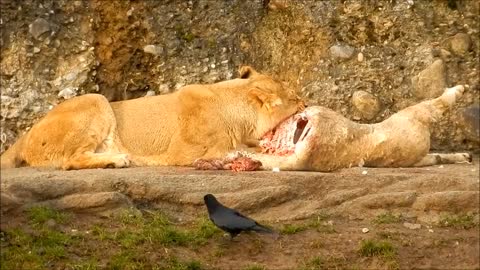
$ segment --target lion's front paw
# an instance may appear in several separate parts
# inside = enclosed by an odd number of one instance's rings
[[[113,160],[113,164],[112,165],[116,168],[122,168],[129,167],[131,162],[129,158],[128,154],[119,154],[115,156]]]

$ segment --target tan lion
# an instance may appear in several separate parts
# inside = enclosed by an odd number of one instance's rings
[[[382,122],[374,124],[362,124],[351,121],[340,114],[322,106],[311,106],[287,119],[265,135],[259,143],[259,148],[262,153],[251,153],[243,151],[237,151],[220,160],[197,160],[194,165],[199,169],[230,169],[235,171],[265,169],[316,171],[330,172],[338,169],[356,166],[377,167],[413,167],[426,166],[445,163],[470,163],[473,159],[469,153],[429,153],[430,147],[430,129],[455,102],[463,94],[464,86],[458,85],[448,89],[438,98],[427,100],[401,110]]]
[[[223,157],[230,151],[247,146],[255,146],[263,135],[288,117],[303,109],[304,105],[295,92],[268,76],[259,73],[249,66],[244,66],[239,70],[240,78],[207,85],[188,85],[171,94],[136,99],[110,103],[104,96],[96,94],[88,94],[68,100],[58,105],[34,126],[1,156],[1,168],[9,168],[23,166],[44,166],[66,169],[76,169],[118,167],[127,167],[132,163],[137,166],[190,165],[198,158],[210,159]]]

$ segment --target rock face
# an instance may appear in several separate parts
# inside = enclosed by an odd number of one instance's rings
[[[362,118],[366,120],[370,120],[373,119],[380,110],[380,105],[376,97],[369,93],[364,91],[355,91],[352,97],[352,102],[354,106],[360,114]]]
[[[447,87],[446,74],[446,69],[443,60],[437,59],[429,66],[425,70],[421,71],[418,75],[412,78],[413,90],[413,95],[419,99],[428,99],[436,97],[442,94]]]
[[[339,112],[351,119],[357,117],[358,110],[351,102],[354,91],[364,91],[373,94],[382,106],[373,121],[380,121],[408,105],[435,94],[446,81],[451,85],[468,84],[471,90],[466,92],[459,105],[445,120],[439,123],[432,135],[432,148],[443,150],[471,150],[479,147],[465,142],[459,137],[460,127],[450,124],[457,122],[458,112],[480,98],[478,70],[479,54],[479,1],[459,1],[454,10],[443,1],[412,1],[414,8],[405,1],[378,1],[365,5],[352,1],[333,0],[329,1],[304,0],[256,1],[233,0],[225,1],[95,1],[42,0],[41,6],[30,1],[2,1],[0,49],[1,139],[0,153],[8,147],[36,121],[53,107],[67,98],[88,93],[101,93],[112,101],[142,97],[148,93],[166,94],[190,83],[209,83],[235,78],[239,65],[248,64],[263,72],[271,74],[298,90],[305,89],[302,93],[309,104],[322,105]],[[418,79],[418,90],[412,90],[411,79],[432,63],[434,58],[440,56],[449,77],[424,77]],[[429,15],[435,9],[435,21]]]
[[[148,207],[171,211],[173,216],[186,220],[195,216],[191,214],[204,209],[203,196],[207,193],[212,193],[227,205],[241,210],[262,220],[282,221],[306,218],[321,211],[351,218],[369,219],[386,211],[416,219],[422,223],[435,223],[443,214],[467,214],[479,215],[479,170],[472,170],[479,167],[476,159],[473,165],[469,164],[446,165],[442,168],[377,169],[369,168],[369,175],[362,175],[362,168],[346,169],[336,173],[290,172],[279,172],[272,176],[272,172],[266,171],[233,174],[229,172],[215,171],[199,171],[192,168],[139,168],[69,171],[53,171],[30,168],[11,169],[2,171],[1,194],[1,212],[6,213],[24,209],[34,205],[43,205],[76,212],[86,212],[101,215],[107,215],[123,208]]]

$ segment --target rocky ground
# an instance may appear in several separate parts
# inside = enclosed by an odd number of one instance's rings
[[[1,114],[1,153],[5,150],[14,140],[54,106],[65,99],[86,93],[99,92],[112,101],[168,93],[190,83],[209,83],[234,78],[239,65],[248,64],[287,82],[298,90],[310,103],[329,107],[356,121],[365,122],[378,122],[407,106],[440,93],[445,86],[466,84],[470,86],[460,103],[433,130],[433,148],[439,150],[478,150],[480,133],[464,108],[471,106],[477,109],[480,95],[479,73],[479,16],[480,4],[476,1],[439,0],[431,1],[402,0],[390,1],[326,1],[300,0],[212,1],[208,0],[182,1],[27,0],[22,1],[0,0],[1,56],[0,66]]]
[[[355,269],[378,268],[391,269],[406,268],[479,269],[479,161],[477,157],[472,164],[459,164],[420,168],[377,169],[369,168],[352,168],[333,173],[301,172],[274,172],[266,171],[237,173],[225,171],[197,171],[191,168],[143,168],[66,171],[41,170],[32,168],[2,170],[1,199],[3,240],[2,259],[15,269],[34,265],[49,266],[53,269],[77,265],[116,269],[152,267],[160,262],[175,260],[187,264],[198,264],[207,269],[296,269],[351,268]],[[204,218],[206,214],[202,199],[206,193],[213,193],[226,205],[234,207],[281,232],[281,239],[275,240],[268,236],[242,235],[233,243],[224,240]],[[60,254],[50,251],[57,241],[45,243],[41,239],[59,238],[49,233],[60,233],[67,239]],[[43,208],[59,210],[72,216],[68,221],[58,220],[59,215],[40,212]],[[167,216],[172,220],[170,225],[157,225],[155,216],[160,214]],[[157,269],[199,269],[195,268],[173,268],[160,264]],[[160,230],[158,234],[150,235],[150,230]],[[32,257],[24,257],[25,252],[33,253]]]

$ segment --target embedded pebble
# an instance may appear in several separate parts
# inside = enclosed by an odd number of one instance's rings
[[[356,50],[352,47],[348,45],[335,45],[331,47],[330,48],[330,53],[333,57],[338,58],[344,59],[348,59],[352,57],[355,51]]]
[[[446,71],[446,67],[444,63],[441,59],[438,59],[432,63],[432,64],[422,71],[417,75],[412,78],[413,90],[413,95],[419,99],[434,98],[442,94],[447,86],[446,77],[447,79]]]
[[[77,95],[76,91],[77,90],[69,87],[68,87],[62,90],[58,93],[58,97],[63,97],[65,99],[69,99]]]
[[[472,45],[472,41],[469,35],[464,33],[458,33],[450,39],[450,47],[452,51],[453,52],[458,55],[463,55],[469,51],[471,49]]]
[[[161,46],[153,45],[147,45],[143,47],[143,51],[147,53],[149,53],[155,55],[161,55],[163,52],[163,48]]]
[[[378,99],[373,95],[365,91],[359,90],[361,91],[355,91],[352,96],[352,103],[363,119],[370,120],[374,118],[378,113],[380,110],[380,105]]]
[[[50,25],[48,21],[42,18],[37,18],[33,23],[29,25],[29,33],[36,39],[38,39],[42,34],[47,32],[50,31]]]
[[[358,62],[362,62],[364,60],[364,56],[363,53],[359,52],[361,53],[358,53],[357,58]]]
[[[369,231],[369,229],[367,228],[363,228],[362,231],[362,233],[368,233]]]
[[[146,92],[148,93],[145,94],[146,98],[148,96],[155,96],[156,95],[155,92],[156,91],[150,90]]]

